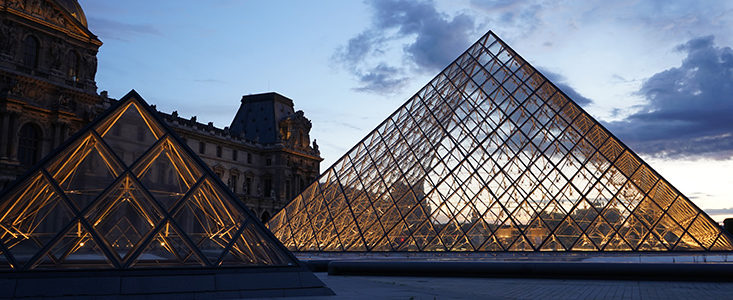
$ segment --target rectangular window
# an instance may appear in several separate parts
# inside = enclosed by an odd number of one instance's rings
[[[198,150],[200,154],[204,154],[205,152],[205,143],[203,142],[199,142],[199,150]]]
[[[216,155],[217,157],[221,157],[222,155],[222,148],[221,146],[217,146],[216,151]]]
[[[264,196],[267,197],[272,197],[272,180],[269,178],[265,178],[264,181]]]
[[[267,158],[266,161],[266,166],[271,166],[272,164],[272,160],[271,158]]]
[[[231,188],[232,192],[236,193],[237,179],[238,179],[236,175],[230,175],[230,180],[229,187]]]
[[[238,151],[235,149],[233,149],[232,152],[232,159],[233,161],[237,161],[238,159]]]
[[[250,177],[246,177],[245,180],[245,184],[244,186],[245,190],[245,194],[250,195],[252,194],[252,188],[251,190],[252,182],[252,178]]]
[[[247,153],[247,163],[250,164],[252,163],[252,158],[251,153]]]

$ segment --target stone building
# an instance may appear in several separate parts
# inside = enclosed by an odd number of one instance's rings
[[[0,0],[0,191],[107,108],[116,100],[107,97],[106,92],[98,94],[95,79],[97,67],[97,52],[102,43],[88,28],[84,12],[76,0]],[[320,156],[314,140],[312,147],[309,138],[310,122],[301,111],[294,111],[292,100],[275,93],[243,96],[240,108],[230,127],[218,128],[211,123],[198,122],[195,117],[184,119],[175,112],[169,114],[160,112],[161,116],[249,207],[263,219],[267,219],[319,175]]]
[[[275,93],[242,96],[241,105],[230,126],[219,129],[210,122],[206,124],[198,122],[196,116],[187,119],[182,117],[175,111],[170,114],[160,112],[161,116],[212,169],[232,191],[265,221],[298,194],[319,175],[319,165],[322,160],[315,139],[311,145],[309,135],[311,124],[302,111],[294,111],[292,100]]]
[[[95,115],[106,107],[105,98],[98,95],[95,80],[97,66],[96,53],[102,42],[88,30],[85,15],[75,0],[51,1],[0,0],[0,189],[23,173],[42,157],[91,120]]]

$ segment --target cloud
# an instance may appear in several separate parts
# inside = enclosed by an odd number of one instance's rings
[[[364,85],[353,89],[357,91],[387,94],[391,94],[396,92],[405,85],[407,78],[398,76],[401,72],[399,69],[382,64],[381,63],[366,73],[360,74],[358,76],[359,81]]]
[[[679,67],[671,68],[655,74],[643,83],[638,93],[648,101],[640,109],[623,120],[607,123],[612,132],[616,133],[623,141],[629,143],[636,151],[662,157],[698,156],[712,158],[727,158],[733,154],[733,71],[733,50],[729,47],[719,47],[715,45],[713,35],[691,39],[675,49],[687,54]]]
[[[160,30],[149,24],[130,24],[108,19],[93,17],[89,17],[88,21],[93,32],[103,39],[110,39],[123,41],[127,41],[131,38],[138,35],[161,35]]]
[[[720,209],[705,209],[704,211],[709,215],[720,215],[733,214],[733,208],[722,208]]]
[[[433,1],[386,0],[372,0],[367,2],[374,11],[371,26],[348,41],[346,45],[336,50],[334,60],[352,73],[362,85],[355,90],[374,93],[394,93],[406,84],[407,80],[404,74],[411,70],[419,72],[435,72],[445,67],[470,45],[470,38],[475,28],[473,18],[465,14],[459,14],[452,17],[437,11]],[[397,55],[403,56],[403,64],[398,66],[389,66],[382,61],[397,47]]]
[[[541,67],[537,67],[538,71],[544,75],[550,81],[562,91],[576,103],[581,106],[586,106],[592,103],[593,101],[587,97],[583,96],[573,88],[566,83],[566,79],[563,75],[549,71]]]

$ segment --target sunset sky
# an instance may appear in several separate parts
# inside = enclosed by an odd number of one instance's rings
[[[317,138],[324,159],[320,170],[324,170],[487,31],[492,30],[506,42],[646,160],[657,171],[718,221],[733,214],[733,49],[733,1],[663,1],[659,0],[577,1],[494,0],[420,1],[385,0],[369,1],[320,0],[316,1],[247,1],[225,0],[199,1],[80,1],[91,29],[104,43],[99,52],[98,87],[117,99],[134,88],[149,102],[167,113],[176,110],[185,118],[196,115],[201,122],[213,121],[217,127],[229,126],[242,95],[273,91],[293,99],[297,110],[303,110],[313,123],[311,138]]]

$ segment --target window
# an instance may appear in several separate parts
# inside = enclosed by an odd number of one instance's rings
[[[237,179],[237,175],[230,175],[230,177],[229,186],[232,191],[232,192],[236,193]]]
[[[247,177],[245,178],[244,189],[244,193],[248,195],[251,195],[252,190],[251,189],[252,183],[252,179],[251,177]]]
[[[40,156],[41,144],[41,131],[38,125],[27,123],[21,127],[18,136],[18,158],[21,164],[25,166],[32,166],[37,162]]]
[[[271,166],[272,164],[272,160],[271,158],[267,158],[266,161],[266,166]]]
[[[204,154],[205,152],[205,143],[203,142],[199,142],[199,152],[200,154]]]
[[[71,51],[70,54],[68,69],[68,76],[74,80],[74,81],[78,81],[80,60],[81,61],[79,54],[75,51]]]
[[[265,178],[264,181],[264,196],[267,197],[272,197],[272,182],[271,178]]]
[[[222,155],[222,148],[221,146],[217,146],[216,149],[216,155],[217,157],[221,157]]]
[[[24,41],[23,50],[23,65],[30,68],[35,68],[37,65],[39,50],[39,42],[36,38],[32,36],[28,36]]]
[[[233,149],[232,152],[232,159],[233,161],[237,161],[238,159],[238,151],[235,149]]]
[[[252,158],[251,153],[247,153],[247,163],[250,164],[252,163]]]

